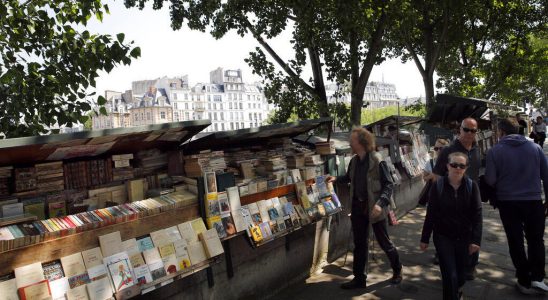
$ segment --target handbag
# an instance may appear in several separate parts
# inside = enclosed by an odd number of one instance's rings
[[[529,135],[529,138],[534,139],[536,139],[536,134],[533,130]]]

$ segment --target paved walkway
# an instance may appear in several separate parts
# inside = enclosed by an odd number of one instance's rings
[[[339,288],[340,284],[352,278],[352,253],[350,252],[345,263],[343,257],[324,267],[322,272],[312,276],[305,281],[291,287],[274,297],[276,299],[309,299],[313,300],[328,299],[332,300],[341,299],[441,299],[442,288],[439,267],[432,264],[433,256],[433,243],[428,251],[424,253],[419,250],[420,234],[425,214],[425,208],[417,208],[401,219],[400,225],[390,228],[392,238],[398,248],[404,268],[404,280],[400,285],[394,286],[389,284],[388,280],[391,275],[391,270],[385,255],[375,242],[369,263],[368,287],[364,290],[343,290]],[[548,299],[548,296],[523,296],[514,287],[514,269],[508,253],[507,242],[497,211],[491,208],[488,204],[484,204],[483,240],[476,280],[467,282],[464,289],[465,299],[491,299],[495,300],[528,299]]]

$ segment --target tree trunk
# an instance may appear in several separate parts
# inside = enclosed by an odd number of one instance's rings
[[[312,46],[308,48],[313,75],[314,88],[318,103],[318,112],[320,117],[328,117],[330,116],[328,107],[326,91],[323,77],[323,73],[321,67],[321,63],[318,50]]]
[[[434,87],[433,74],[430,74],[430,72],[426,72],[428,73],[423,76],[423,81],[425,90],[425,94],[426,106],[430,109],[434,101]]]

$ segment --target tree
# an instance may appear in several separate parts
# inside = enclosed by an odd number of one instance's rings
[[[372,68],[383,60],[382,52],[385,48],[384,36],[386,29],[393,20],[392,14],[399,9],[399,1],[374,0],[370,1],[350,0],[343,1],[329,0],[311,0],[307,1],[289,0],[265,1],[259,0],[206,1],[190,0],[170,1],[172,29],[179,30],[184,24],[193,30],[209,31],[213,37],[220,38],[233,29],[241,36],[252,35],[260,45],[246,60],[256,73],[264,79],[265,87],[265,94],[269,100],[277,105],[278,109],[273,121],[285,121],[295,112],[302,120],[316,113],[322,117],[329,115],[329,108],[325,85],[326,80],[340,83],[351,82],[351,98],[350,119],[352,124],[360,125],[364,91]],[[270,44],[269,39],[277,36],[285,30],[291,30],[292,36],[291,43],[294,50],[294,57],[285,62]],[[143,8],[148,0],[125,0],[126,6]],[[307,60],[313,77],[308,80],[303,78],[303,70],[307,65]],[[156,0],[152,6],[156,9],[161,9],[165,0]],[[339,105],[330,110],[348,114],[344,107]],[[266,52],[274,62],[267,59]]]
[[[505,2],[487,2],[479,1],[466,7],[466,13],[462,15],[458,21],[460,28],[458,42],[455,47],[448,49],[445,57],[441,59],[438,71],[439,79],[436,85],[440,88],[444,88],[447,92],[465,96],[481,98],[509,104],[523,105],[524,99],[539,106],[546,102],[548,91],[548,34],[546,25],[548,20],[541,1],[516,1]]]
[[[140,49],[132,46],[132,42],[124,44],[124,34],[118,34],[115,38],[108,35],[92,35],[86,30],[79,30],[93,17],[102,20],[104,14],[109,14],[108,5],[102,5],[100,0],[81,1],[59,0],[5,0],[0,3],[0,111],[0,131],[9,137],[44,134],[49,132],[51,127],[66,125],[70,127],[76,122],[84,123],[87,119],[86,113],[91,110],[91,105],[84,98],[96,94],[88,91],[95,86],[95,79],[99,70],[110,72],[115,65],[122,63],[126,65],[131,64],[131,58],[140,57]],[[101,105],[105,104],[105,99],[100,96],[97,101]]]

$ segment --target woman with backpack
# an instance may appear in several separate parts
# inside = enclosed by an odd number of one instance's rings
[[[447,165],[448,171],[447,175],[440,178],[435,182],[430,190],[430,194],[426,217],[423,227],[420,247],[423,252],[427,249],[432,231],[434,244],[439,257],[439,264],[442,275],[443,289],[443,299],[460,299],[462,295],[462,288],[465,282],[465,266],[469,255],[480,250],[482,231],[482,207],[479,189],[476,183],[465,175],[468,164],[468,156],[461,152],[457,152],[449,154],[449,161]]]

